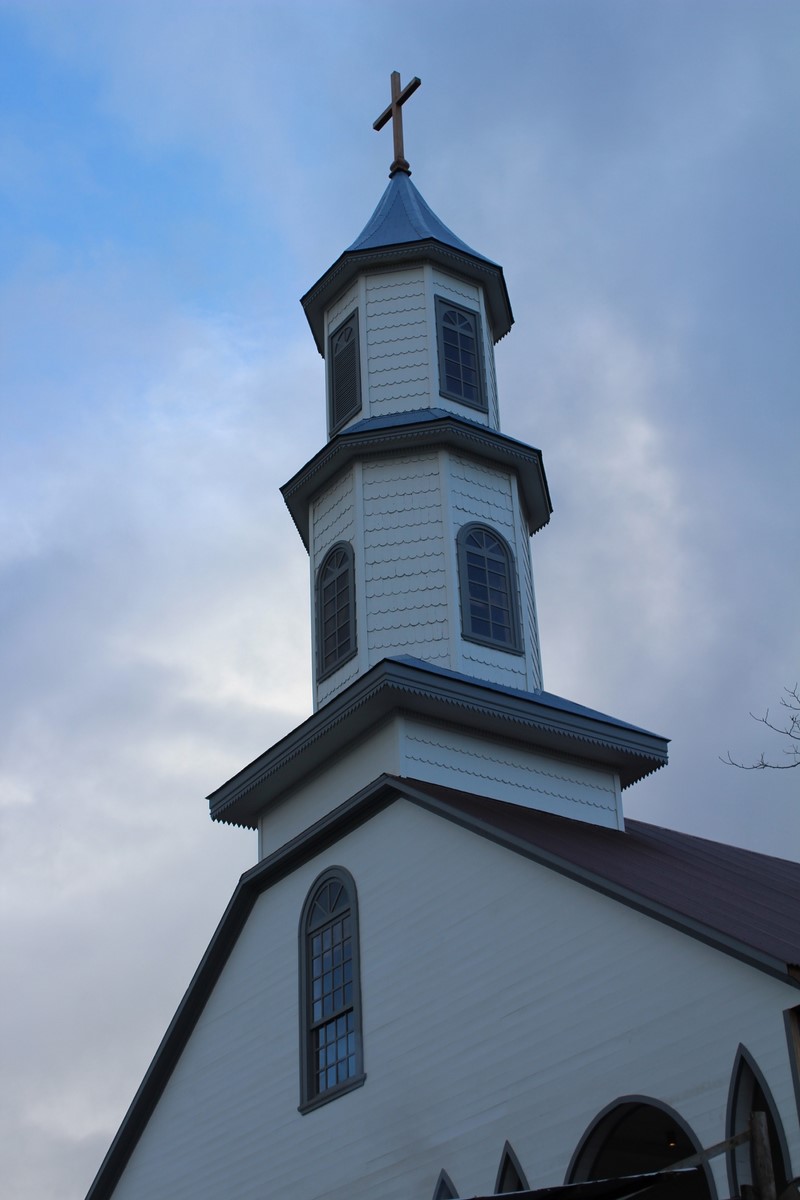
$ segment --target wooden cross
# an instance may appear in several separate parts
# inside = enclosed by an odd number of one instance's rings
[[[406,101],[420,85],[421,80],[416,76],[401,91],[400,78],[400,72],[394,71],[391,75],[391,103],[377,119],[372,126],[378,132],[391,118],[393,123],[394,160],[390,168],[390,178],[400,169],[410,175],[410,167],[404,156],[402,119],[402,106]]]

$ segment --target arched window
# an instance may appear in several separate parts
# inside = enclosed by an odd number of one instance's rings
[[[436,296],[437,331],[439,359],[440,393],[446,397],[485,411],[487,407],[482,365],[480,318],[477,314]]]
[[[362,1084],[364,1080],[361,1034],[359,952],[356,890],[352,877],[345,869],[337,867],[330,869],[317,879],[309,892],[302,914],[300,932],[301,1020],[301,1113]]]
[[[316,593],[318,679],[322,679],[336,669],[356,653],[355,605],[354,584],[354,561],[352,548],[348,543],[342,542],[336,544],[326,555],[318,571]]]
[[[727,1117],[727,1137],[749,1130],[751,1113],[762,1112],[766,1115],[770,1154],[778,1197],[786,1189],[790,1176],[788,1148],[777,1108],[765,1079],[752,1056],[744,1046],[739,1045],[731,1078]],[[728,1152],[728,1174],[732,1195],[741,1195],[744,1185],[753,1185],[755,1181],[753,1166],[753,1149],[749,1140]]]
[[[356,309],[329,337],[329,421],[330,433],[334,432],[361,409],[359,347],[358,332],[358,313]]]
[[[460,530],[457,539],[458,549],[462,628],[463,635],[466,639],[517,653],[521,651],[517,598],[516,574],[511,550],[499,534],[482,525],[467,525]]]
[[[501,1157],[494,1189],[494,1195],[512,1193],[528,1189],[528,1184],[518,1159],[510,1143],[506,1141]]]

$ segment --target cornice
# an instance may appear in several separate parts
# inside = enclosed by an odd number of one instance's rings
[[[281,796],[394,715],[407,712],[428,720],[451,723],[482,737],[506,739],[547,752],[605,766],[619,773],[621,787],[629,786],[667,763],[667,741],[662,737],[543,694],[516,692],[463,676],[396,659],[383,660],[208,797],[211,818],[255,828],[259,814]]]
[[[491,429],[449,415],[417,422],[342,432],[334,437],[280,489],[306,548],[309,549],[309,510],[312,499],[337,474],[354,460],[400,453],[423,444],[430,448],[445,446],[470,453],[515,471],[519,479],[531,536],[549,523],[552,507],[541,452]]]
[[[453,249],[434,239],[427,239],[374,250],[345,251],[306,293],[301,300],[319,352],[324,358],[324,310],[348,285],[354,277],[361,273],[390,264],[405,264],[413,262],[435,262],[479,283],[485,289],[493,338],[495,343],[508,333],[514,321],[502,268],[488,260],[471,256]]]

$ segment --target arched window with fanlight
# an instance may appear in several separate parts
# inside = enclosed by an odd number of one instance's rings
[[[318,679],[323,679],[334,671],[356,653],[354,558],[352,547],[347,542],[340,542],[331,548],[325,556],[317,574],[316,595],[317,663]]]
[[[514,653],[521,653],[521,642],[515,565],[510,547],[498,533],[487,526],[473,524],[462,527],[457,537],[462,627],[462,632],[465,639]]]
[[[361,1021],[358,919],[356,889],[351,875],[343,867],[329,869],[315,881],[305,902],[300,926],[301,1042],[301,1111],[306,1111],[359,1086],[364,1082]]]
[[[445,397],[484,411],[487,407],[481,340],[480,314],[436,296],[436,313],[440,393]]]

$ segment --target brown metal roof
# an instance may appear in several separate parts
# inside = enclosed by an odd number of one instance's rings
[[[785,965],[794,974],[800,963],[800,864],[633,820],[627,821],[624,832],[564,818],[422,782],[405,779],[419,798],[428,797],[473,828],[504,842],[513,841],[516,848],[561,871],[676,924],[697,926],[695,932],[702,937],[704,929],[762,956]]]

